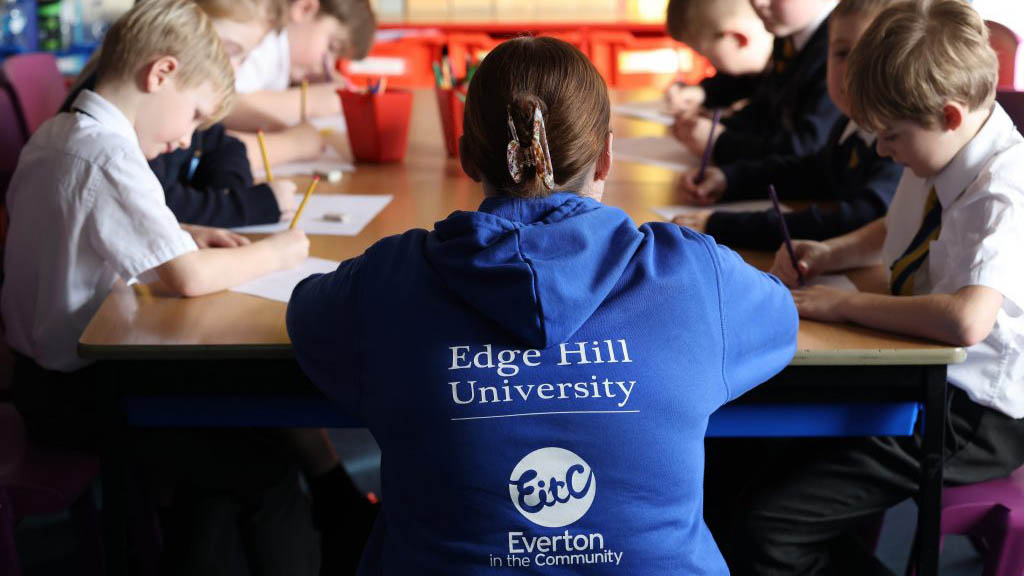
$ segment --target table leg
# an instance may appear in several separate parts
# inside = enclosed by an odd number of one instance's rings
[[[105,428],[101,467],[102,503],[102,519],[106,575],[111,576],[121,576],[127,574],[128,538],[128,523],[127,494],[128,484],[127,441],[124,435],[125,431],[119,404],[120,400],[119,375],[114,362],[105,370],[100,385],[103,396]]]
[[[924,381],[925,412],[919,501],[914,560],[917,576],[937,576],[938,570],[943,470],[944,440],[946,423],[946,365],[926,367]]]

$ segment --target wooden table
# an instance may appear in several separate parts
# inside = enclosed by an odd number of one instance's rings
[[[768,402],[789,398],[824,398],[829,401],[923,401],[926,415],[918,529],[918,575],[937,574],[939,509],[941,494],[946,365],[964,361],[964,350],[850,325],[801,321],[797,352],[791,364],[771,383],[744,397],[747,401]],[[163,371],[171,361],[290,359],[293,351],[285,328],[285,304],[238,293],[224,292],[193,299],[176,298],[149,286],[120,286],[115,288],[89,324],[79,341],[79,352],[85,358],[121,361],[107,363],[114,366],[131,363],[130,376],[110,379],[112,438],[116,439],[122,423],[119,404],[121,394],[143,387],[146,367]],[[317,194],[392,194],[394,199],[357,237],[311,236],[311,255],[340,261],[358,255],[380,238],[416,227],[428,228],[454,210],[474,210],[483,198],[480,187],[462,174],[458,161],[446,157],[433,92],[416,93],[409,145],[405,162],[391,165],[361,165],[338,184],[320,183]],[[661,168],[623,163],[616,164],[606,186],[605,203],[623,208],[638,223],[658,218],[650,207],[674,203],[675,174]],[[125,526],[119,496],[124,476],[123,463],[114,454],[104,459],[105,530],[112,574],[124,572]],[[612,126],[617,136],[663,135],[664,127],[615,117]],[[876,270],[859,270],[849,275],[862,291],[884,287],[884,277]],[[772,255],[747,252],[744,256],[754,265],[766,269]],[[631,94],[626,98],[651,98],[650,94]],[[297,179],[301,190],[309,179]]]

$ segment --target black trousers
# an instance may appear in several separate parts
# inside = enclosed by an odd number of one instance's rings
[[[297,466],[280,436],[270,429],[126,429],[128,449],[139,485],[132,504],[137,508],[160,509],[163,543],[160,574],[199,576],[315,576],[319,569],[319,536],[313,528],[308,499],[299,486]],[[40,446],[102,454],[104,415],[96,380],[104,375],[95,365],[69,374],[45,370],[24,356],[16,357],[12,398],[24,420],[29,440]],[[153,524],[144,517],[147,512],[135,509],[130,514],[137,525]],[[195,378],[190,384],[200,386],[201,379]]]
[[[918,493],[922,440],[919,434],[908,437],[758,440],[736,439],[710,439],[706,441],[705,518],[734,575],[847,574],[892,574],[873,554],[873,543],[860,538],[857,530],[892,506]],[[964,485],[1006,476],[1024,463],[1024,419],[1015,419],[972,402],[963,391],[950,385],[943,479],[946,485]]]

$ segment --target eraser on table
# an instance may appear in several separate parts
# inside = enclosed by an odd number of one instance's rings
[[[315,174],[319,176],[323,179],[330,183],[336,183],[341,181],[343,177],[343,172],[340,170],[331,170],[326,172],[322,171],[316,171]]]
[[[349,220],[350,216],[344,213],[331,212],[323,213],[323,218],[325,221],[336,222],[345,222]]]

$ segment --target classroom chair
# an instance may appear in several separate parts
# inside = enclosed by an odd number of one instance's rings
[[[22,119],[24,133],[29,137],[45,121],[57,113],[67,94],[67,85],[57,66],[55,56],[49,53],[28,53],[8,57],[3,61],[2,70],[8,84],[12,89]]]
[[[0,403],[0,474],[0,575],[20,576],[21,569],[14,538],[15,527],[22,518],[38,515],[54,515],[70,508],[79,551],[78,574],[99,576],[103,573],[102,554],[98,516],[89,487],[99,471],[96,459],[83,454],[38,449],[27,443],[20,415],[10,403]]]
[[[942,500],[941,535],[958,534],[970,536],[974,542],[980,544],[984,565],[983,576],[1021,576],[1024,572],[1024,466],[1008,477],[970,485],[944,488]]]
[[[998,85],[1000,89],[1024,90],[1024,48],[1022,48],[1021,36],[1006,26],[995,21],[986,21],[990,36],[990,43],[997,55],[999,63],[999,78]]]
[[[24,134],[16,113],[13,98],[6,88],[0,85],[0,257],[5,243],[7,223],[6,206],[5,200],[7,188],[17,164],[19,153],[25,142]],[[2,282],[2,270],[0,270],[0,282]]]
[[[998,90],[996,100],[1003,108],[1014,123],[1018,131],[1024,134],[1024,92],[1008,90]]]

